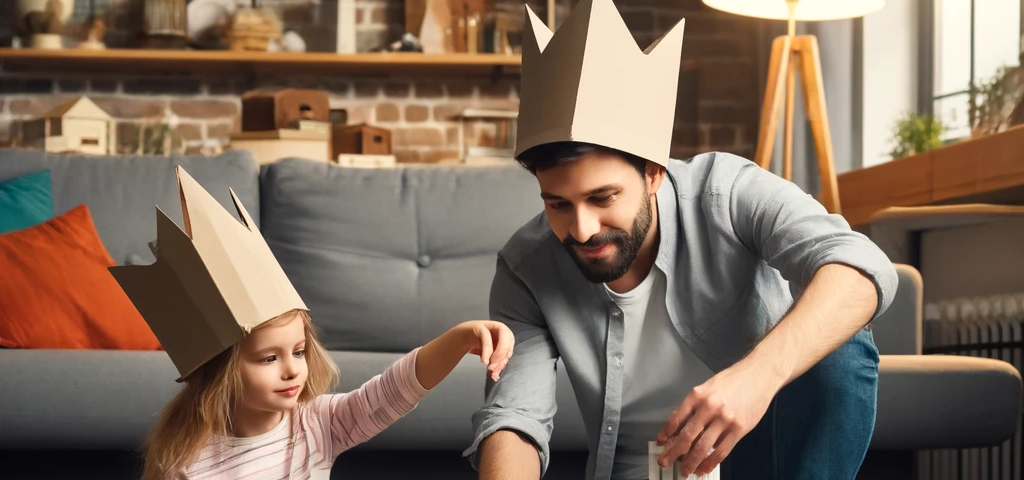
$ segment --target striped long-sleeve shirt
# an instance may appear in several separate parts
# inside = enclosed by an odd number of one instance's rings
[[[186,470],[184,478],[209,480],[218,479],[279,480],[328,479],[333,460],[344,451],[370,439],[413,410],[420,400],[428,393],[419,382],[415,374],[416,349],[396,362],[383,373],[372,378],[355,391],[342,394],[325,394],[306,405],[301,405],[283,419],[274,429],[255,437],[239,438],[218,436],[211,439]]]

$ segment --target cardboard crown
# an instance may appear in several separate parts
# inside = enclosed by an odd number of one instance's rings
[[[553,34],[526,5],[527,22],[524,28],[520,100],[515,157],[534,146],[557,141],[576,141],[596,144],[624,151],[663,165],[667,164],[674,123],[684,20],[680,21],[645,50],[640,50],[611,0],[580,0],[569,17]]]
[[[180,374],[179,382],[203,364],[241,340],[245,333],[261,324],[293,309],[308,310],[233,190],[229,189],[234,204],[241,218],[241,224],[179,165],[176,171],[185,230],[181,229],[157,206],[157,241],[156,262],[150,265],[109,267],[112,274],[156,335]]]

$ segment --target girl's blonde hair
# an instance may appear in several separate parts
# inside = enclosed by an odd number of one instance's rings
[[[164,480],[177,477],[185,469],[213,435],[228,436],[232,430],[231,420],[235,406],[241,398],[242,382],[239,370],[241,341],[207,362],[185,378],[183,387],[165,407],[145,442],[145,465],[142,480]],[[319,342],[316,329],[306,310],[292,310],[260,325],[260,329],[298,314],[305,325],[306,346],[304,356],[307,363],[308,376],[298,400],[299,404],[305,404],[335,387],[339,379],[339,373],[326,348]]]

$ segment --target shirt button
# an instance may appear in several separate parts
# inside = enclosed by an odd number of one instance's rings
[[[608,427],[607,425],[607,431],[610,431],[608,432],[612,431],[613,427],[609,425]]]
[[[431,264],[431,259],[429,255],[423,255],[419,257],[418,256],[417,263],[422,267],[426,267]]]
[[[613,310],[612,312],[612,316],[617,317],[619,317],[621,314],[622,313],[618,310]]]

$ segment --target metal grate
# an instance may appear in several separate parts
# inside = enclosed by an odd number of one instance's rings
[[[1023,293],[983,297],[958,298],[929,304],[925,307],[923,338],[923,354],[958,355],[999,359],[1012,364],[1019,372],[1024,370],[1024,298]],[[1021,436],[1022,424],[1014,436],[999,446],[986,448],[929,450],[919,452],[918,480],[1022,480],[1024,449]]]

